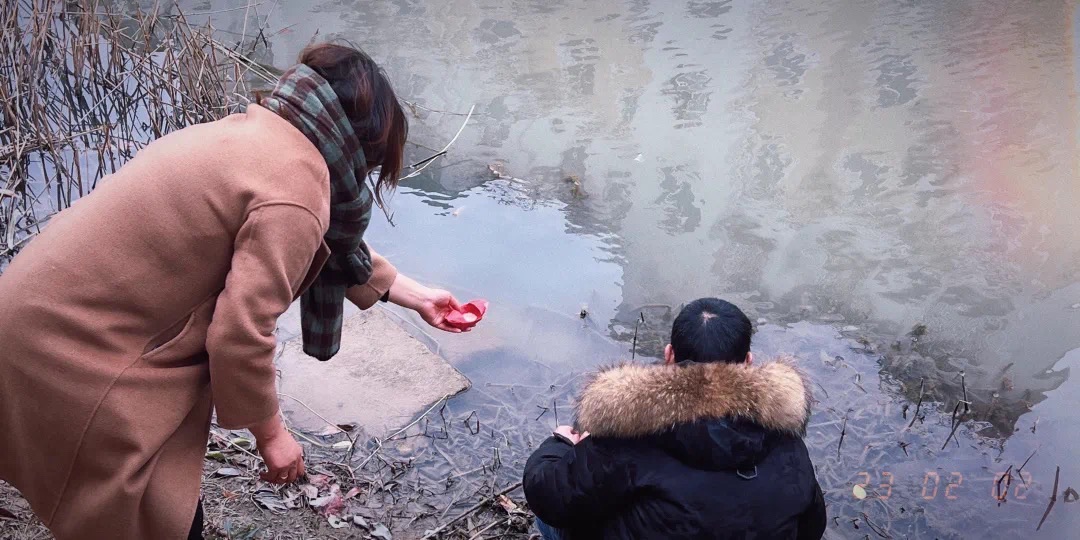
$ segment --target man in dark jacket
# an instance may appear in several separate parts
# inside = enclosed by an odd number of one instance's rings
[[[802,437],[809,417],[811,397],[806,380],[789,362],[779,361],[754,366],[750,346],[752,327],[745,314],[734,305],[716,298],[703,298],[688,304],[676,318],[663,365],[623,365],[600,371],[584,390],[577,405],[576,428],[561,426],[529,459],[524,472],[524,492],[546,540],[646,539],[820,539],[826,527],[825,503]]]

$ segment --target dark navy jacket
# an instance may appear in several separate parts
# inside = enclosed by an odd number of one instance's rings
[[[826,527],[825,504],[806,447],[797,433],[777,428],[776,418],[756,411],[738,415],[765,419],[769,429],[752,419],[727,416],[699,418],[630,437],[592,434],[575,446],[557,435],[544,441],[527,462],[524,474],[524,489],[529,505],[539,519],[561,530],[570,540],[585,539],[820,539]],[[584,427],[606,433],[658,426],[648,418],[648,399],[620,387],[620,394],[600,404],[604,414],[592,414]],[[805,429],[806,413],[796,428]],[[585,390],[586,401],[594,388]],[[579,404],[579,422],[584,408]]]

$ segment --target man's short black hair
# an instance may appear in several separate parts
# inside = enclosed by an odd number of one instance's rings
[[[744,362],[750,349],[752,330],[752,324],[746,315],[736,306],[726,301],[716,298],[701,298],[691,302],[684,307],[675,319],[672,330],[671,341],[676,362],[686,361],[739,363]]]

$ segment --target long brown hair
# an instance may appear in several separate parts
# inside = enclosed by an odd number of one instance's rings
[[[365,175],[358,175],[358,180],[362,182],[372,168],[381,167],[373,195],[379,206],[383,207],[383,195],[392,191],[397,187],[404,160],[404,146],[408,132],[408,120],[385,73],[369,56],[357,47],[331,43],[310,45],[302,51],[298,61],[310,67],[330,83],[351,123],[363,149],[367,161]]]

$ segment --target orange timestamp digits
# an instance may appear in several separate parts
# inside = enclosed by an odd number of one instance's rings
[[[930,501],[942,499],[947,500],[957,500],[964,492],[965,478],[962,472],[948,472],[926,471],[922,479],[919,495],[923,500]],[[990,487],[990,495],[995,501],[1002,502],[1009,498],[1022,500],[1026,498],[1033,481],[1030,473],[1024,471],[1019,474],[1007,471],[995,474]],[[863,493],[873,492],[879,499],[887,500],[892,496],[895,478],[893,473],[888,471],[875,471],[877,477],[875,486],[874,475],[867,471],[862,471],[856,474],[858,482],[854,485],[862,488]]]

